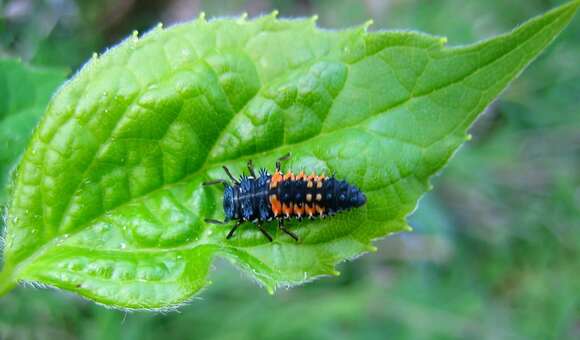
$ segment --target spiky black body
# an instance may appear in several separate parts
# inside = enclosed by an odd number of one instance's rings
[[[275,217],[284,219],[306,217],[312,218],[330,216],[338,212],[363,205],[366,201],[364,194],[357,188],[344,181],[337,180],[333,177],[326,178],[322,183],[321,187],[312,186],[308,187],[308,180],[300,179],[283,180],[276,188],[270,188],[273,176],[262,170],[258,178],[243,176],[239,179],[239,183],[232,186],[225,184],[223,203],[226,221],[234,220],[258,222],[270,221]],[[276,204],[272,202],[272,195],[280,202],[281,210],[276,208]],[[309,208],[313,213],[309,214],[305,211]],[[307,197],[312,197],[308,202]],[[302,214],[300,209],[305,209]],[[316,200],[317,196],[321,199]]]
[[[226,217],[226,221],[234,220],[238,220],[243,222],[248,221],[265,221],[272,220],[273,216],[271,209],[268,202],[269,187],[271,176],[264,171],[260,171],[260,176],[257,178],[244,176],[240,177],[239,184],[231,185],[224,183],[225,188],[224,192],[223,201],[224,212]]]
[[[241,176],[239,180],[233,177],[225,167],[226,172],[234,183],[230,184],[224,180],[214,181],[208,184],[219,182],[224,184],[223,204],[226,222],[233,220],[238,221],[228,235],[230,238],[241,223],[249,221],[255,224],[269,240],[273,238],[260,226],[264,221],[278,220],[280,229],[297,240],[297,236],[285,228],[283,222],[288,219],[295,218],[300,219],[304,217],[313,218],[331,216],[341,211],[362,206],[366,203],[366,197],[358,188],[342,180],[338,180],[333,176],[327,177],[314,174],[307,176],[302,172],[295,176],[292,172],[281,173],[279,162],[273,175],[261,168],[257,177],[249,161],[250,176]],[[213,223],[223,223],[213,220],[207,220]]]

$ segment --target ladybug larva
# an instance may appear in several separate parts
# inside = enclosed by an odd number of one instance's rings
[[[290,153],[277,160],[274,174],[270,175],[265,169],[260,169],[257,177],[251,159],[248,163],[249,176],[241,175],[238,180],[232,175],[227,167],[223,167],[232,184],[226,180],[220,179],[204,182],[204,186],[222,183],[225,189],[223,196],[223,207],[225,215],[225,221],[206,219],[206,223],[217,224],[225,224],[233,220],[237,221],[225,238],[230,239],[241,224],[248,221],[253,223],[264,235],[269,241],[273,241],[272,236],[261,226],[264,222],[277,219],[279,229],[298,242],[298,236],[284,226],[284,221],[293,218],[300,220],[304,217],[313,218],[331,216],[339,212],[364,205],[367,197],[356,187],[344,181],[338,180],[333,176],[327,177],[313,173],[306,176],[303,171],[296,175],[290,171],[281,173],[281,161],[289,159]]]

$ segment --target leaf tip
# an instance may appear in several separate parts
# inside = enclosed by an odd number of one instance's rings
[[[155,28],[158,30],[162,30],[163,28],[163,23],[161,22],[159,22],[156,26]]]
[[[375,253],[379,250],[378,249],[376,246],[370,245],[365,249],[369,252],[374,253]]]
[[[197,19],[202,22],[206,22],[206,13],[203,11],[202,10],[199,14]]]
[[[571,9],[574,13],[573,13],[574,15],[576,11],[577,11],[580,6],[580,0],[576,0],[572,1],[569,5]]]
[[[270,15],[270,17],[274,18],[272,19],[277,19],[279,14],[279,11],[275,9],[275,10],[272,11]]]
[[[569,6],[573,7],[574,9],[578,9],[579,6],[580,8],[580,0],[574,0],[569,3]]]
[[[341,274],[342,273],[336,270],[332,270],[330,273],[331,275],[336,276],[340,276]]]
[[[246,21],[248,17],[248,13],[247,12],[243,12],[240,16],[238,21],[240,22],[244,22]]]
[[[469,142],[470,141],[471,141],[473,137],[472,134],[467,134],[465,137],[465,141]]]

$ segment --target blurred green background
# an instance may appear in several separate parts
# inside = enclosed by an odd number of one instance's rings
[[[272,297],[227,263],[218,260],[210,277],[214,283],[179,312],[160,313],[114,311],[62,292],[21,287],[0,299],[0,339],[131,339],[188,338],[211,339],[385,339],[396,338],[433,339],[464,338],[506,339],[580,339],[580,70],[580,22],[577,18],[558,40],[518,79],[473,127],[474,141],[463,147],[442,174],[434,179],[435,190],[424,197],[409,221],[416,231],[378,241],[379,252],[340,265],[340,278],[326,278],[289,290],[282,289]],[[181,0],[162,1],[108,0],[0,0],[0,57],[18,57],[32,65],[65,68],[70,76],[96,51],[101,52],[135,30],[145,31],[161,21],[167,25],[191,19],[204,10],[208,16],[236,16],[245,11],[252,17],[278,8],[281,16],[307,16],[318,14],[321,27],[340,28],[374,19],[373,29],[415,29],[449,37],[450,45],[470,43],[509,30],[529,18],[563,2],[554,0],[499,0],[477,1],[453,0],[373,0],[359,1],[301,0],[209,1]]]

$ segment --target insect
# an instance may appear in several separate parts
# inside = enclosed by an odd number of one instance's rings
[[[271,175],[264,169],[260,169],[257,176],[251,159],[247,165],[250,176],[242,175],[237,180],[226,166],[222,167],[232,183],[224,179],[220,179],[204,182],[204,186],[219,184],[224,184],[223,205],[225,216],[225,222],[207,218],[205,223],[218,224],[226,224],[230,221],[235,220],[235,224],[225,238],[230,239],[241,224],[245,222],[252,222],[271,243],[274,238],[263,228],[263,223],[277,219],[279,229],[298,242],[298,236],[284,226],[284,221],[293,218],[300,220],[305,217],[312,219],[317,217],[322,218],[333,215],[341,211],[361,206],[366,203],[366,196],[358,188],[332,176],[327,177],[313,173],[306,176],[303,171],[296,175],[289,171],[285,173],[281,173],[281,162],[290,158],[290,153],[276,160],[275,172]]]

